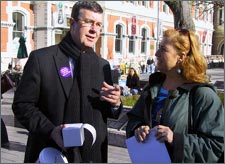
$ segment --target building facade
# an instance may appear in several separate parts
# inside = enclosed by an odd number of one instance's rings
[[[216,14],[214,16],[214,31],[212,40],[213,42],[212,51],[212,55],[222,55],[223,57],[224,53],[224,7],[214,6],[214,11]]]
[[[98,1],[104,10],[103,17],[103,22],[104,26],[100,38],[94,47],[98,55],[99,55],[108,60],[112,66],[117,65],[125,64],[127,63],[137,65],[141,63],[145,63],[150,56],[154,57],[159,42],[160,42],[164,30],[174,27],[173,20],[173,14],[167,5],[162,1]],[[23,35],[26,39],[26,44],[28,53],[36,49],[56,44],[60,42],[61,40],[69,30],[69,21],[72,8],[74,1],[1,1],[1,65],[2,71],[6,70],[9,63],[15,64],[16,62],[20,62],[23,66],[26,62],[27,58],[18,60],[17,55],[19,44],[18,40]],[[212,35],[214,30],[213,25],[213,9],[203,13],[205,5],[203,4],[199,8],[192,7],[192,14],[196,29],[196,33],[199,37],[201,45],[204,56],[211,55],[212,47]]]

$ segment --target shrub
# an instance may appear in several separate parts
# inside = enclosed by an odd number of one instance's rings
[[[134,106],[136,102],[140,96],[141,95],[133,95],[129,96],[121,96],[121,100],[124,106]]]
[[[130,96],[122,96],[121,99],[123,103],[124,106],[134,106],[136,102],[140,96],[141,95],[132,95]],[[224,92],[220,91],[217,92],[217,93],[221,100],[221,101],[223,104],[224,106]]]
[[[217,92],[217,93],[221,100],[224,106],[224,92],[220,91]]]

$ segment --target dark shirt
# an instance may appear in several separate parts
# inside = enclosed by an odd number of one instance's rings
[[[132,89],[139,89],[140,88],[140,84],[139,77],[137,76],[132,76],[128,75],[127,77],[126,86]]]

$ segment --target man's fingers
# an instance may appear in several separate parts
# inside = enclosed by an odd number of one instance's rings
[[[103,89],[104,87],[110,89],[114,89],[114,86],[112,86],[108,84],[105,82],[103,82]]]

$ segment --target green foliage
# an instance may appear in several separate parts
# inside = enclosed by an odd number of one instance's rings
[[[121,99],[123,103],[124,106],[134,106],[137,100],[139,99],[140,95],[132,95],[130,96],[122,96]],[[217,93],[221,100],[224,106],[224,92],[220,91],[217,92]]]
[[[121,99],[124,106],[134,106],[136,102],[140,96],[141,95],[133,95],[129,96],[122,96]]]
[[[220,91],[217,92],[217,93],[221,100],[224,106],[224,92]]]

